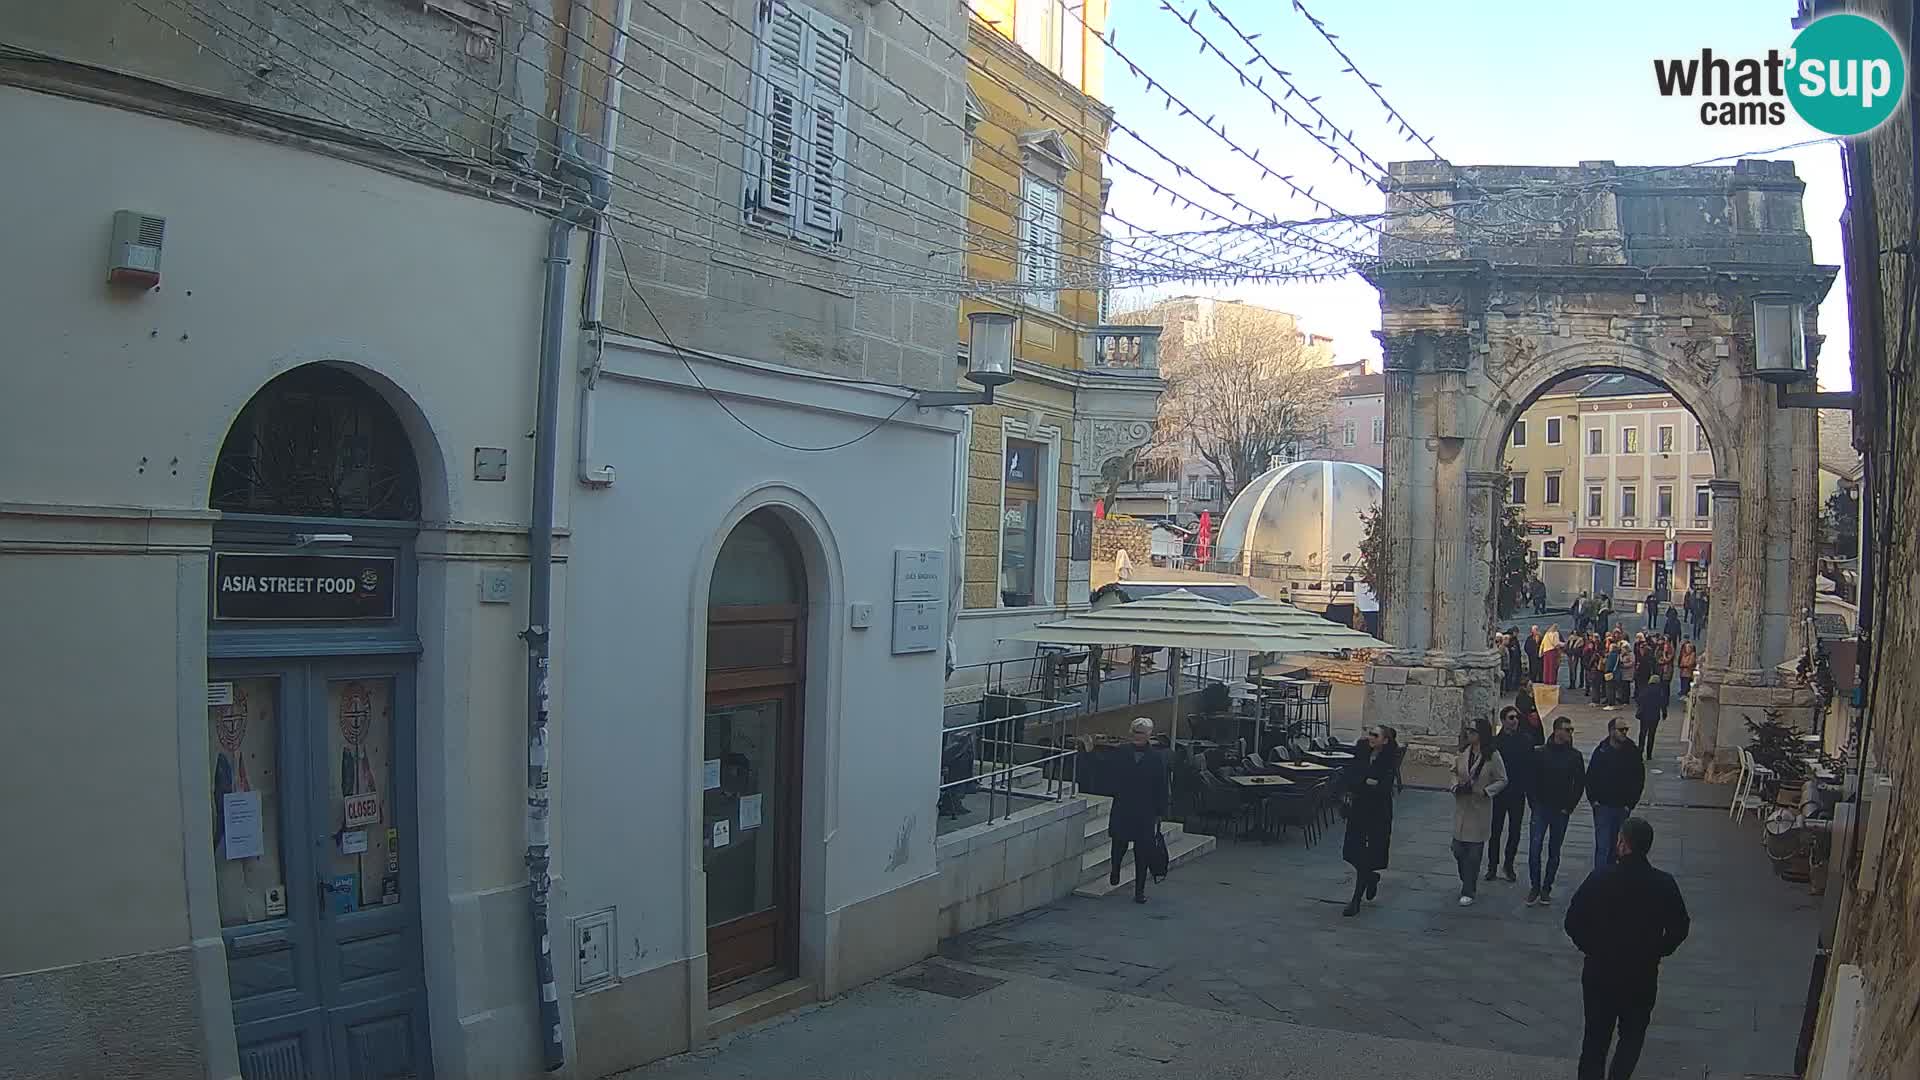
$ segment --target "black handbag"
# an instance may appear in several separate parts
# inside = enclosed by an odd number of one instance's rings
[[[1145,851],[1147,870],[1157,884],[1166,878],[1169,870],[1169,855],[1164,836],[1156,826],[1142,846]]]

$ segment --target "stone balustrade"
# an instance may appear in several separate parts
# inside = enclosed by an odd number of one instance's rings
[[[1084,364],[1087,369],[1107,373],[1137,374],[1157,377],[1159,342],[1163,327],[1155,326],[1100,326],[1084,335]]]

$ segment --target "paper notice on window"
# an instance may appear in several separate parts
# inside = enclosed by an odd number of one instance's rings
[[[720,759],[709,759],[704,762],[704,790],[712,790],[720,787],[720,771],[721,763]]]
[[[230,860],[260,857],[263,853],[263,831],[259,791],[225,793],[222,800],[224,828],[225,857]]]
[[[711,838],[711,846],[716,849],[730,846],[730,823],[726,820],[719,820],[712,823]]]
[[[740,797],[738,808],[738,827],[743,831],[759,827],[762,819],[762,794],[753,794]]]

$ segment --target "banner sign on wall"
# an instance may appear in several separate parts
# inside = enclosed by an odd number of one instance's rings
[[[274,621],[343,621],[394,619],[397,558],[385,556],[225,553],[214,555],[214,617],[219,620]]]

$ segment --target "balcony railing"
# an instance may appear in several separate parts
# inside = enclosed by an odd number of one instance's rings
[[[1109,373],[1158,376],[1158,350],[1162,326],[1100,326],[1083,336],[1084,364],[1087,369]]]

